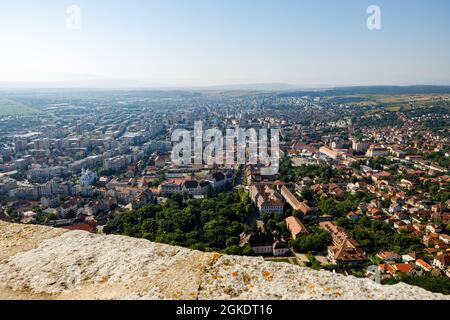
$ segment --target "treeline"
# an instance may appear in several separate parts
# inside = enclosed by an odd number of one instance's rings
[[[253,253],[247,248],[239,248],[239,235],[243,232],[248,232],[250,228],[247,222],[251,208],[251,203],[249,197],[243,190],[232,192],[220,193],[201,199],[190,199],[181,195],[175,195],[162,205],[158,204],[149,205],[137,210],[119,212],[108,222],[104,229],[105,234],[117,234],[147,239],[151,241],[187,247],[193,249],[205,251],[220,251],[230,254],[242,254],[247,255]]]
[[[343,173],[339,170],[334,171],[329,165],[309,165],[297,167],[292,167],[292,162],[290,158],[284,158],[280,163],[279,173],[280,175],[280,180],[287,182],[297,181],[306,177],[314,178],[315,177],[319,177],[326,181],[330,179]]]
[[[398,278],[393,278],[381,281],[383,284],[392,285],[396,284],[400,282],[403,282],[407,284],[420,287],[428,291],[445,294],[447,295],[450,294],[450,278],[446,277],[419,276],[402,275]]]
[[[444,152],[431,152],[433,153],[428,153],[424,155],[424,159],[430,161],[439,165],[446,168],[450,168],[450,157],[446,157]]]
[[[392,127],[398,127],[403,125],[403,121],[399,118],[397,114],[393,112],[386,112],[381,114],[373,114],[368,117],[364,118],[354,118],[354,123],[357,123],[361,127],[371,127],[375,128]]]
[[[290,241],[290,245],[294,248],[295,251],[301,253],[305,253],[321,251],[326,250],[328,245],[331,245],[332,242],[330,233],[324,230],[314,230],[314,232],[310,234],[300,236],[298,239]]]
[[[364,191],[359,191],[354,194],[346,194],[340,197],[336,196],[330,196],[318,199],[317,205],[318,209],[324,214],[330,214],[338,218],[343,216],[350,212],[356,211],[358,207],[361,203],[366,203],[371,201],[374,197],[372,194],[363,192]]]
[[[402,255],[411,252],[419,252],[423,250],[423,246],[420,238],[397,232],[388,224],[382,221],[372,220],[367,217],[363,217],[357,222],[353,222],[344,217],[343,217],[336,220],[336,224],[345,228],[349,235],[359,243],[367,254],[372,255],[382,251],[392,251]]]

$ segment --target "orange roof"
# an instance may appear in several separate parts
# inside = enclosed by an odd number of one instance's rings
[[[71,231],[75,230],[84,231],[92,233],[97,233],[97,229],[96,227],[92,225],[87,223],[82,223],[84,224],[77,224],[64,227],[63,227],[64,229],[73,230]]]
[[[430,265],[423,260],[421,259],[417,259],[416,262],[416,264],[418,264],[424,268],[430,270],[432,269],[431,265]]]
[[[173,184],[180,185],[184,183],[185,181],[185,179],[183,178],[172,178],[174,179],[169,179],[161,183],[161,185],[168,184]]]
[[[307,229],[299,219],[295,217],[291,216],[285,219],[287,228],[293,235],[306,234],[308,234],[309,233]]]
[[[394,265],[395,270],[403,273],[407,273],[411,272],[414,268],[414,266],[413,264],[399,263]]]
[[[382,271],[386,271],[388,267],[388,264],[379,264],[378,266],[381,272]]]
[[[382,259],[395,258],[399,258],[399,255],[393,252],[386,251],[382,252],[381,252],[376,255]]]
[[[384,177],[390,177],[391,175],[389,172],[383,171],[379,173],[379,176]]]
[[[281,189],[281,193],[282,195],[286,200],[292,206],[294,210],[301,211],[304,215],[308,214],[311,210],[311,209],[306,203],[302,202],[299,201],[289,190],[289,189],[284,186]]]

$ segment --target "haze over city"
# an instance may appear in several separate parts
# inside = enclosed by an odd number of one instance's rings
[[[2,3],[0,13],[0,37],[3,41],[0,59],[0,87],[36,86],[63,87],[187,87],[261,83],[289,84],[303,87],[367,85],[450,84],[450,43],[448,39],[450,3],[446,0],[426,1],[372,1],[360,0],[330,1],[257,0],[237,1],[178,0],[128,1],[57,1],[53,0],[33,1],[20,0]],[[381,30],[369,30],[365,24],[369,14],[365,11],[373,3],[381,8]],[[80,9],[80,28],[74,30],[66,27],[70,15],[66,9],[73,4]]]

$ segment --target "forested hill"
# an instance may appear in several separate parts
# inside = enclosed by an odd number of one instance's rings
[[[323,97],[330,96],[353,95],[371,94],[378,95],[401,94],[450,94],[450,86],[439,86],[419,85],[414,86],[367,86],[347,87],[335,88],[323,90],[316,90],[288,92],[280,93],[278,97],[293,97],[312,96]]]

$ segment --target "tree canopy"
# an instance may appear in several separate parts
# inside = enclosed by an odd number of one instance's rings
[[[205,251],[221,251],[233,254],[244,254],[239,245],[239,235],[250,230],[247,222],[251,206],[249,197],[243,190],[232,192],[222,193],[201,199],[184,199],[182,195],[173,196],[164,205],[149,205],[133,211],[120,211],[105,225],[104,232],[108,234],[117,234],[148,239],[152,241],[182,246]]]

